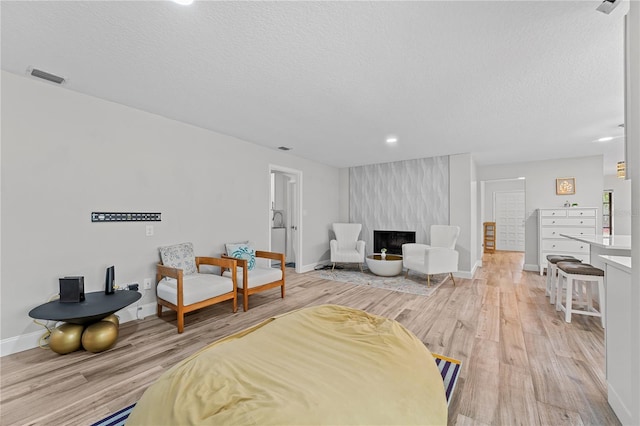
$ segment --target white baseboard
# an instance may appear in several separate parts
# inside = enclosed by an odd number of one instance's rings
[[[322,261],[311,264],[305,265],[301,267],[300,273],[304,273],[313,271],[319,266],[324,266],[331,263],[330,262],[329,260],[324,260],[326,261]]]
[[[634,422],[633,415],[624,403],[622,399],[611,385],[612,384],[608,383],[608,402],[620,421],[623,425],[630,424],[637,424],[637,422]]]
[[[539,265],[537,264],[524,264],[524,265],[523,269],[526,271],[535,271],[539,272]]]
[[[41,330],[0,340],[0,357],[2,357],[38,347],[41,336],[47,332],[44,328]],[[120,324],[135,320],[143,319],[147,316],[154,315],[156,311],[156,303],[154,302],[138,306],[137,304],[128,307],[117,312]]]

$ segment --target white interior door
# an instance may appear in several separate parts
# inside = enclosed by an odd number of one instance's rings
[[[525,191],[507,191],[503,192],[494,192],[494,217],[496,224],[496,249],[508,251],[525,251]]]

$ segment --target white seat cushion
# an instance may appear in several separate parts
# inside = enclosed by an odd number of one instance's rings
[[[202,274],[199,273],[183,276],[183,305],[186,306],[233,291],[233,283],[231,279],[226,277],[212,274]],[[177,280],[172,278],[166,278],[161,280],[157,287],[157,297],[173,304],[177,306]]]
[[[421,256],[407,256],[403,257],[403,266],[408,269],[418,270],[422,270],[425,268],[424,261],[424,254]]]
[[[354,249],[350,250],[348,249],[339,249],[339,250],[331,254],[331,260],[335,262],[352,263],[362,263],[364,258],[363,253],[359,252]]]
[[[282,269],[270,268],[257,266],[252,270],[248,272],[248,276],[249,288],[252,288],[272,282],[282,280]],[[242,268],[238,266],[237,273],[237,284],[239,288],[244,288]],[[227,270],[222,274],[225,277],[231,278],[231,271]]]

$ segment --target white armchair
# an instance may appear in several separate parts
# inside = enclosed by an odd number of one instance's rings
[[[330,241],[331,262],[333,263],[332,269],[335,268],[336,263],[358,263],[361,271],[365,256],[365,242],[362,240],[357,240],[361,231],[362,225],[354,223],[334,223],[332,226],[336,238]]]
[[[406,275],[408,275],[410,269],[423,273],[427,275],[427,285],[431,286],[430,276],[434,274],[448,273],[455,285],[453,273],[458,271],[458,264],[459,254],[455,249],[456,242],[460,232],[459,226],[436,225],[432,225],[430,229],[431,239],[431,245],[413,243],[407,244],[403,244],[402,248],[403,254],[403,265],[406,270]]]

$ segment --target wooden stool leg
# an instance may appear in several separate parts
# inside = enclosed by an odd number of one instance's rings
[[[551,283],[550,276],[551,278],[552,264],[548,260],[547,265],[546,285],[546,290],[545,295],[551,296],[551,298],[553,297],[551,293]]]
[[[566,275],[566,289],[565,312],[565,322],[570,323],[571,321],[572,306],[573,292],[573,277],[570,275]]]
[[[549,281],[550,295],[550,304],[555,304],[557,290],[556,289],[558,278],[558,271],[556,265],[549,263],[550,267],[549,265],[547,272],[547,277]]]
[[[585,281],[586,291],[586,310],[590,311],[594,311],[593,304],[593,297],[592,286],[597,283],[593,281]]]
[[[558,270],[558,275],[556,285],[556,298],[555,302],[556,306],[556,311],[560,311],[561,309],[562,300],[562,296],[563,280],[567,279],[566,278],[564,274],[559,271]]]
[[[602,277],[598,277],[598,281],[599,301],[599,309],[601,316],[601,323],[603,328],[605,328],[605,305],[606,307],[605,299],[604,278]]]

